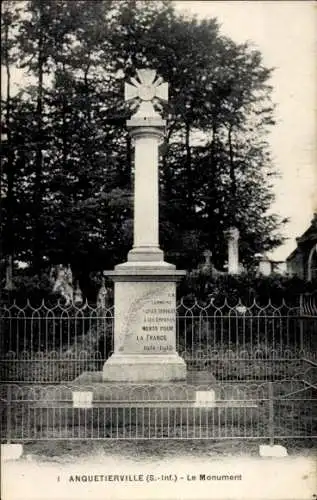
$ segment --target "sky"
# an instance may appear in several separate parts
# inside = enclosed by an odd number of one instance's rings
[[[240,43],[250,41],[262,53],[264,66],[276,68],[270,82],[274,88],[272,99],[277,105],[275,117],[277,122],[270,135],[269,139],[275,165],[282,174],[275,184],[276,201],[272,209],[283,217],[290,217],[290,222],[284,229],[284,235],[288,238],[285,244],[268,255],[275,260],[284,260],[296,246],[295,238],[301,235],[308,227],[317,208],[317,3],[308,0],[294,1],[222,1],[191,1],[174,1],[176,9],[196,15],[200,18],[216,17],[221,27],[221,33]]]

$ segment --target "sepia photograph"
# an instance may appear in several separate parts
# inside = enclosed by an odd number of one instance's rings
[[[0,351],[1,493],[2,500],[201,500],[317,500],[317,4],[313,1],[281,0],[3,0],[1,4]]]

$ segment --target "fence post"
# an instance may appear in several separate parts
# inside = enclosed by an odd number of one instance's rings
[[[268,387],[269,407],[269,442],[270,446],[274,446],[274,401],[273,382],[271,381],[269,382],[268,383]]]
[[[12,410],[12,406],[11,408],[12,402],[12,388],[10,384],[8,384],[7,391],[7,421],[6,436],[7,444],[11,444],[11,426]]]
[[[303,351],[304,345],[304,320],[302,316],[304,315],[304,311],[303,294],[300,294],[299,310],[300,318],[299,316],[300,328],[300,350]]]

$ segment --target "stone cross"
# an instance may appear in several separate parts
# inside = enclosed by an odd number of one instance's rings
[[[205,258],[205,266],[209,266],[211,265],[211,261],[212,253],[209,249],[205,250],[203,254]]]
[[[138,69],[137,73],[139,81],[134,78],[130,78],[133,85],[125,82],[125,100],[129,101],[133,99],[139,98],[140,102],[140,105],[138,110],[134,117],[159,117],[159,114],[155,110],[152,102],[156,99],[164,101],[168,101],[168,83],[163,82],[162,78],[160,77],[156,79],[156,71],[148,69]]]

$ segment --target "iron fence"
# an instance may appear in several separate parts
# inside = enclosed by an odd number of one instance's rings
[[[316,361],[317,343],[317,313],[310,303],[300,301],[298,306],[289,306],[284,302],[278,307],[269,302],[264,306],[256,302],[246,305],[240,302],[233,304],[226,300],[220,304],[213,299],[205,303],[179,301],[176,311],[176,341],[178,353],[186,360],[188,371],[212,372],[217,380],[254,380],[263,381],[290,378],[302,371],[307,361]],[[79,307],[72,304],[66,306],[59,300],[56,304],[42,303],[35,308],[28,302],[22,307],[16,303],[2,306],[0,311],[1,337],[1,379],[8,382],[48,383],[72,381],[84,371],[99,371],[114,349],[114,308],[100,309],[86,303]]]
[[[22,386],[8,385],[6,394],[2,394],[2,438],[8,442],[19,442],[47,440],[98,440],[113,439],[118,440],[177,439],[181,440],[194,439],[220,440],[224,439],[255,440],[268,440],[272,444],[278,439],[317,439],[316,388],[309,387],[299,380],[253,384],[216,383],[211,386],[199,386],[162,384],[161,387],[148,385],[120,385],[116,384],[107,387],[62,385],[58,386]],[[92,400],[90,405],[76,407],[73,396],[78,391],[92,394]]]

